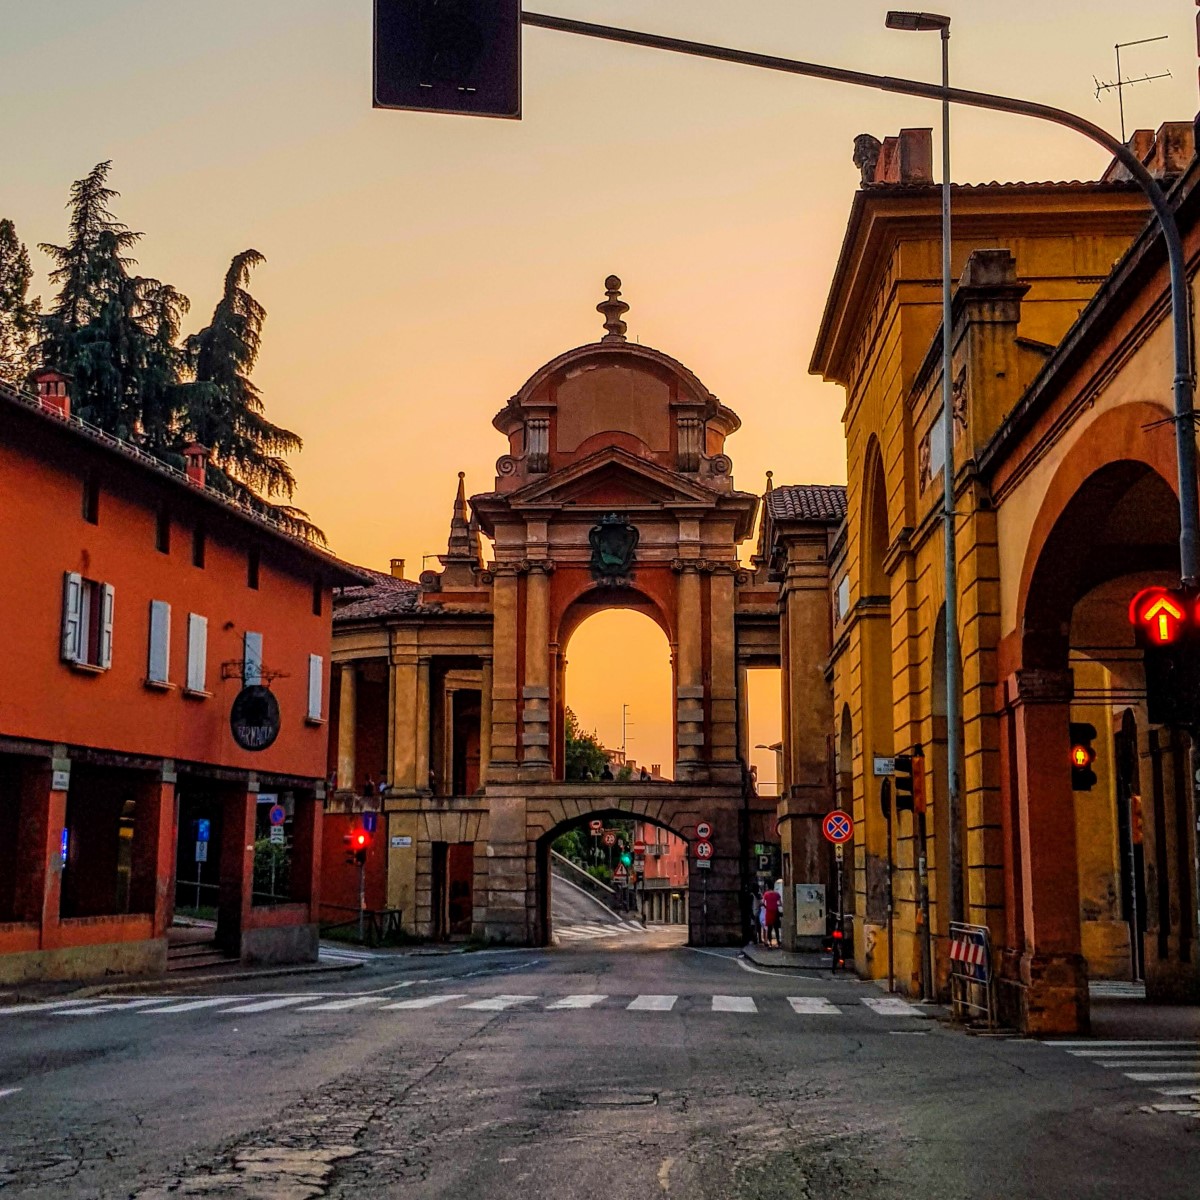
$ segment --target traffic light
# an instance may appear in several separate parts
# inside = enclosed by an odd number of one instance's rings
[[[375,0],[373,107],[514,118],[521,116],[521,0]]]
[[[1152,587],[1138,592],[1130,602],[1129,617],[1135,631],[1135,638],[1144,655],[1148,718],[1151,723],[1193,727],[1200,719],[1200,615],[1197,593],[1193,590]]]
[[[926,812],[925,764],[923,747],[917,743],[909,754],[903,754],[895,756],[894,775],[895,805],[897,811],[904,811],[922,813]]]
[[[1070,754],[1072,789],[1076,791],[1090,791],[1095,785],[1098,779],[1092,767],[1096,759],[1096,752],[1092,744],[1097,735],[1096,727],[1090,723],[1070,722]]]
[[[628,867],[633,863],[633,855],[627,851],[623,851],[620,855],[620,861],[623,866]]]
[[[346,864],[365,864],[372,839],[370,832],[362,829],[343,835],[343,843],[346,850]]]

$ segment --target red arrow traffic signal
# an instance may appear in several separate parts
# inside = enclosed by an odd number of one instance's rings
[[[1178,639],[1188,620],[1188,599],[1179,591],[1158,587],[1143,589],[1132,600],[1129,611],[1130,621],[1152,645],[1164,646],[1173,644]]]

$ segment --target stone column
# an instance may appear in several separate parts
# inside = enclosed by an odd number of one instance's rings
[[[429,656],[419,656],[417,663],[417,686],[416,697],[414,758],[415,770],[415,786],[418,791],[428,791],[431,787],[430,769],[431,719],[431,664]]]
[[[339,697],[337,763],[337,789],[344,791],[353,791],[357,789],[356,766],[357,705],[357,677],[354,663],[348,662],[341,664]]]
[[[519,604],[519,581],[516,565],[511,563],[496,563],[493,590],[493,638],[491,728],[491,751],[487,779],[488,783],[515,782],[517,763],[518,678],[519,672],[517,659]]]
[[[22,771],[20,786],[20,823],[18,827],[21,850],[14,898],[17,920],[38,922],[39,927],[39,946],[42,950],[55,948],[59,943],[62,869],[61,841],[66,822],[67,788],[71,762],[63,757],[38,762]]]
[[[174,762],[167,760],[157,775],[147,775],[137,786],[131,864],[130,895],[131,911],[151,914],[153,919],[153,937],[164,938],[173,918],[176,866],[176,807]]]
[[[740,767],[737,763],[738,741],[737,685],[734,616],[734,564],[721,563],[708,578],[710,596],[708,637],[710,654],[711,689],[709,699],[709,756],[714,782],[718,774],[723,781],[741,784]],[[718,764],[725,764],[723,771]]]
[[[1087,1032],[1089,1022],[1086,965],[1081,953],[1080,916],[1074,801],[1068,764],[1071,671],[1019,670],[1009,682],[1008,691],[1014,714],[1024,949],[1019,964],[1021,1032],[1039,1034]]]
[[[492,659],[484,658],[481,664],[481,712],[480,735],[480,772],[479,777],[481,786],[486,782],[492,754],[492,706],[493,702],[492,691]]]
[[[736,674],[737,682],[736,692],[737,708],[738,754],[742,761],[749,766],[752,750],[749,738],[748,667],[738,662]]]
[[[704,699],[701,621],[701,589],[697,563],[686,561],[677,564],[676,630],[677,762],[676,777],[681,781],[706,779],[706,769],[703,761],[704,741]]]
[[[1147,927],[1144,942],[1147,997],[1156,1003],[1200,1004],[1200,965],[1197,961],[1196,858],[1196,831],[1194,768],[1195,756],[1183,731],[1152,727],[1140,736],[1144,866]]]
[[[548,569],[545,563],[532,563],[527,576],[525,614],[525,668],[522,692],[522,766],[519,777],[530,780],[549,780],[551,776],[550,737],[550,686],[549,611],[550,595]]]
[[[218,901],[217,942],[226,952],[241,955],[243,932],[251,915],[255,823],[259,785],[253,781],[245,791],[233,784],[223,800]]]

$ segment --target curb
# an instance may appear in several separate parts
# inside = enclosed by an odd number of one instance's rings
[[[17,989],[0,995],[0,1002],[17,1004],[70,999],[84,999],[99,995],[117,994],[151,988],[160,988],[165,984],[186,986],[310,975],[345,972],[360,969],[363,965],[362,961],[325,964],[305,964],[241,971],[225,974],[171,974],[117,982],[85,984],[60,990],[49,987],[39,991]]]
[[[807,956],[810,961],[765,961],[756,955],[748,953],[744,947],[739,953],[744,958],[755,965],[765,969],[782,970],[812,970],[827,971],[831,968],[829,961],[825,956],[819,955]],[[799,959],[800,955],[792,953],[791,957]]]

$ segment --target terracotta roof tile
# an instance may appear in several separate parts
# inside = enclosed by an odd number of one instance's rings
[[[418,583],[366,568],[356,568],[359,572],[372,578],[372,583],[341,588],[336,595],[333,620],[335,624],[357,620],[381,618],[415,611],[418,607],[420,591]]]
[[[840,485],[780,485],[766,495],[765,500],[772,517],[777,520],[804,520],[837,523],[845,518],[847,509],[846,488]]]

